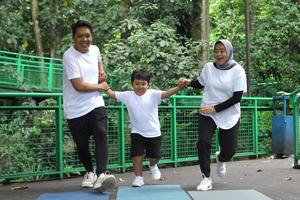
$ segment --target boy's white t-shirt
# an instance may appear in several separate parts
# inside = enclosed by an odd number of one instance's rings
[[[222,70],[218,69],[212,63],[208,63],[203,67],[202,72],[198,78],[199,83],[204,86],[203,95],[201,105],[201,107],[208,105],[212,105],[214,106],[225,101],[233,96],[233,92],[240,91],[247,92],[247,86],[246,75],[244,70],[238,63],[230,69],[226,70]],[[240,107],[240,102],[222,111],[206,115],[212,117],[217,126],[223,129],[230,129],[236,124],[239,119],[241,114]]]
[[[101,62],[101,57],[100,52],[98,47],[94,45],[90,45],[89,52],[85,53],[81,53],[72,46],[64,53],[63,58],[63,66],[64,70],[63,83],[63,103],[65,116],[67,119],[71,119],[79,117],[84,115],[88,113],[94,109],[98,107],[104,106],[104,101],[102,97],[98,91],[86,92],[80,92],[75,90],[71,83],[70,79],[81,78],[85,82],[94,84],[98,84],[98,63]]]
[[[157,137],[161,135],[160,124],[158,116],[158,106],[161,102],[161,95],[163,91],[160,90],[148,89],[145,94],[140,96],[136,95],[134,91],[115,92],[117,101],[122,102],[126,105],[128,112],[131,124],[131,133],[136,133],[148,138]]]

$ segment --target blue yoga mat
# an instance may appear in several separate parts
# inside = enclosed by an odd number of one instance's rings
[[[272,199],[255,190],[230,190],[216,191],[212,190],[210,191],[189,191],[187,192],[191,195],[194,200],[242,200],[272,200]]]
[[[75,191],[77,192],[70,192],[52,193],[45,193],[39,196],[37,200],[108,200],[109,198],[109,197],[108,193],[89,192],[79,191]]]
[[[141,187],[121,186],[119,186],[116,200],[190,200],[190,198],[186,192],[178,185],[145,185]]]

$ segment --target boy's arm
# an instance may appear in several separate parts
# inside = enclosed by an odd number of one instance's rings
[[[170,89],[166,91],[163,91],[161,95],[162,100],[164,98],[166,98],[174,94],[175,94],[181,90],[185,87],[185,80],[184,78],[180,78],[178,81],[178,85],[177,86]]]
[[[111,98],[116,99],[116,96],[115,91],[112,90],[109,86],[106,81],[103,82],[99,84],[102,85],[103,91],[104,92]]]
[[[166,98],[174,94],[175,94],[181,90],[182,90],[182,87],[181,86],[177,86],[175,87],[174,87],[162,92],[161,96],[162,100],[164,98]]]

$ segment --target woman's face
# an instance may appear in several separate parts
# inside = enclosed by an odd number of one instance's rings
[[[217,43],[214,50],[215,60],[218,65],[222,65],[226,63],[227,59],[227,54],[225,46],[221,43]]]
[[[84,26],[80,27],[78,27],[75,32],[73,38],[74,48],[80,52],[83,53],[87,53],[89,50],[89,46],[91,45],[92,39],[92,34],[89,28]]]
[[[133,89],[136,95],[141,96],[146,93],[146,92],[148,88],[148,82],[145,80],[141,80],[135,79],[132,84]]]

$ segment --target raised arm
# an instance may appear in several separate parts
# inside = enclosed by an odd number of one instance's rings
[[[100,62],[98,63],[99,77],[99,82],[106,81],[106,78],[107,76],[102,62]]]
[[[104,81],[99,84],[102,86],[103,90],[106,94],[107,95],[111,98],[116,99],[116,96],[115,91],[112,90],[109,86],[106,81]]]
[[[178,85],[175,87],[174,87],[162,92],[161,96],[162,100],[164,98],[166,98],[175,94],[181,90],[185,87],[185,82],[183,80],[179,79],[178,81]]]

